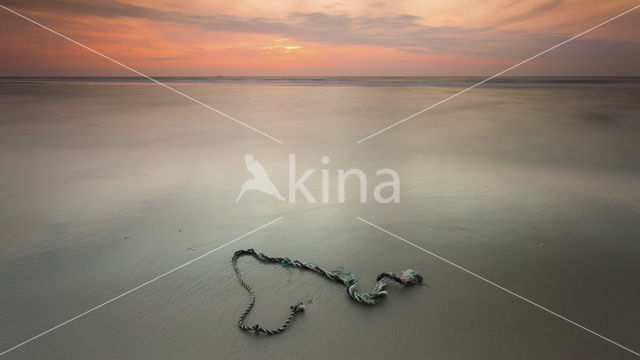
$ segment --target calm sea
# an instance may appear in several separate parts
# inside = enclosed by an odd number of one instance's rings
[[[478,87],[359,144],[364,138],[481,80],[476,78],[214,77],[206,78],[158,78],[178,90],[284,142],[279,143],[155,84],[135,78],[2,78],[0,86],[0,352],[281,216],[279,221],[13,351],[6,358],[194,358],[486,358],[628,358],[628,352],[356,219],[364,218],[413,243],[637,351],[640,347],[640,148],[640,78],[505,78]],[[342,287],[314,275],[248,260],[240,264],[256,291],[257,303],[247,322],[277,328],[292,304],[302,301],[309,305],[286,333],[274,338],[258,338],[239,333],[235,322],[249,300],[230,266],[231,253],[244,247],[359,273],[362,292],[370,289],[377,273],[412,268],[422,273],[430,286],[411,289],[390,286],[389,297],[376,307],[363,307],[349,300]],[[289,154],[296,154],[296,178],[313,169],[305,184],[318,203],[308,203],[299,191],[296,203],[282,202],[262,192],[248,192],[235,202],[243,182],[251,177],[243,160],[249,152],[262,164],[280,193],[289,198]],[[400,177],[400,203],[382,204],[372,199],[375,186],[389,179],[375,174],[378,169],[394,169]],[[338,169],[361,169],[366,176],[367,203],[361,203],[357,181],[347,182],[345,203],[338,201]],[[322,202],[323,170],[327,173],[328,202]]]

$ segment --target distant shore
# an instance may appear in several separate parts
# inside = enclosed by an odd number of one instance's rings
[[[153,76],[157,81],[176,83],[236,83],[259,84],[308,85],[339,85],[410,86],[467,87],[485,79],[486,77],[469,76],[449,77],[382,76],[239,76]],[[482,87],[581,87],[585,86],[614,87],[640,87],[640,77],[624,77],[616,76],[614,77],[504,77],[496,78],[482,85]],[[88,83],[97,82],[101,83],[118,82],[137,82],[144,83],[150,81],[144,78],[131,76],[26,76],[24,77],[0,77],[0,82],[7,83],[24,83],[77,82]]]

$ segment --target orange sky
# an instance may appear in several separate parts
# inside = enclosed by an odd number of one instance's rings
[[[167,1],[87,0],[7,0],[3,4],[86,45],[150,75],[490,75],[636,5],[638,1],[616,0],[547,0],[525,1],[504,0],[318,1],[293,0],[269,1],[214,1],[196,0],[171,3]],[[0,76],[79,75],[105,76],[133,74],[0,8]],[[573,75],[640,75],[640,9],[507,74],[568,76]]]

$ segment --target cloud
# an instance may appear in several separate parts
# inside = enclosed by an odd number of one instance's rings
[[[500,18],[494,25],[497,27],[508,25],[521,22],[526,20],[530,20],[534,18],[544,14],[550,11],[554,10],[562,5],[563,0],[550,0],[532,8],[514,15],[509,16]],[[518,4],[522,3],[519,1],[512,4],[513,5]]]
[[[23,10],[45,11],[50,14],[63,14],[84,17],[119,18],[132,18],[198,28],[206,31],[245,34],[265,34],[283,37],[294,41],[309,42],[332,46],[368,46],[392,48],[406,53],[423,54],[446,54],[480,56],[511,61],[528,57],[566,39],[567,35],[533,33],[522,30],[502,30],[491,27],[431,26],[423,24],[420,17],[408,14],[400,14],[379,16],[339,14],[324,12],[291,12],[280,17],[243,17],[225,14],[211,14],[154,8],[115,1],[97,0],[33,0],[26,2],[18,0],[6,0],[7,5]],[[523,12],[501,19],[500,25],[515,23],[553,10],[562,4],[563,0],[549,0]],[[572,43],[579,44],[605,46],[609,50],[618,49],[626,54],[639,52],[638,47],[635,43],[620,41],[579,39]]]
[[[26,10],[44,10],[51,13],[68,13],[80,15],[86,15],[109,18],[125,17],[136,18],[142,18],[154,20],[170,21],[174,15],[179,16],[177,12],[173,13],[169,11],[155,9],[147,7],[125,3],[117,1],[107,1],[103,0],[89,1],[67,0],[31,0],[27,1],[15,0],[6,0],[3,4],[10,8],[14,8]]]
[[[173,56],[171,57],[153,57],[143,58],[143,60],[156,61],[167,61],[180,60],[184,60],[189,59],[189,57],[183,56]]]
[[[114,1],[48,0],[33,0],[28,2],[9,0],[7,5],[24,10],[46,11],[50,14],[61,13],[71,14],[75,16],[89,16],[107,18],[134,18],[191,26],[210,31],[218,32],[279,35],[294,40],[312,42],[334,46],[375,46],[409,48],[431,52],[443,52],[465,53],[484,52],[487,41],[493,36],[493,41],[505,41],[514,34],[489,34],[487,28],[468,28],[445,26],[429,26],[418,23],[421,19],[417,16],[406,14],[382,16],[353,16],[320,12],[292,12],[283,18],[243,17],[221,14],[199,14],[157,9]]]

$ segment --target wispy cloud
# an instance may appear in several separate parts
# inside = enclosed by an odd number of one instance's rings
[[[532,42],[531,36],[511,31],[500,31],[487,28],[469,28],[449,26],[430,26],[421,24],[418,16],[406,14],[381,16],[352,16],[341,14],[293,12],[282,18],[242,17],[223,14],[197,14],[167,10],[163,10],[113,1],[45,0],[36,0],[28,2],[9,0],[9,5],[24,9],[106,18],[131,18],[170,23],[194,27],[213,32],[277,35],[300,41],[305,41],[334,46],[376,46],[398,48],[406,51],[430,53],[439,52],[470,54],[488,54],[491,44],[499,44],[505,48],[513,48],[512,43]]]
[[[486,23],[447,25],[447,21],[435,21],[441,25],[432,25],[424,18],[415,14],[375,11],[390,5],[381,1],[370,7],[371,11],[342,11],[339,4],[318,7],[321,11],[301,11],[293,6],[276,14],[227,12],[208,9],[196,9],[192,6],[153,6],[108,0],[33,0],[29,1],[5,0],[7,6],[29,12],[35,12],[50,17],[59,16],[67,21],[75,19],[95,19],[98,23],[123,22],[133,19],[143,23],[156,24],[148,27],[161,31],[168,27],[190,29],[213,34],[234,34],[248,37],[256,35],[290,39],[290,44],[253,44],[246,47],[247,51],[256,49],[287,54],[302,48],[302,44],[315,44],[319,46],[345,48],[371,47],[383,48],[413,56],[459,56],[480,57],[508,62],[530,55],[566,38],[568,34],[537,30],[513,28],[512,25],[538,18],[547,19],[569,0],[544,0],[525,3],[502,0],[506,15],[495,14],[493,24]],[[577,47],[599,46],[615,52],[639,55],[638,45],[635,41],[579,39],[572,46]],[[202,36],[182,41],[171,40],[178,46],[193,43],[193,48],[209,47],[221,38],[208,39]],[[153,61],[187,60],[188,56],[173,53],[161,56],[157,54],[138,58]],[[226,49],[241,49],[243,45],[235,44]],[[99,33],[92,32],[90,36],[99,37]],[[428,14],[431,20],[435,14]]]
[[[497,21],[495,22],[494,26],[499,27],[512,24],[539,17],[544,15],[558,8],[563,4],[564,0],[549,0],[539,4],[535,4],[529,8],[512,15],[497,17]],[[522,1],[515,1],[510,5],[522,4]]]

